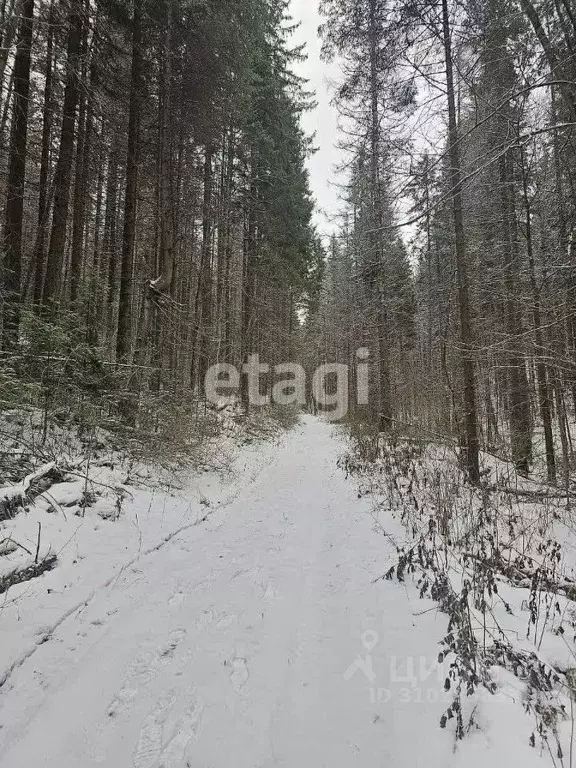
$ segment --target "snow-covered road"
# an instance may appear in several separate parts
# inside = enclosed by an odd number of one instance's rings
[[[354,480],[346,480],[336,461],[344,447],[336,428],[307,416],[280,444],[273,459],[231,504],[218,510],[205,525],[188,529],[132,566],[63,623],[14,674],[0,694],[0,768],[81,768],[98,765],[114,768],[250,768],[281,766],[288,768],[362,768],[473,765],[514,765],[511,755],[536,758],[535,750],[519,749],[526,735],[519,727],[517,737],[498,745],[498,761],[492,763],[483,749],[496,746],[486,735],[473,736],[465,754],[453,752],[453,737],[437,725],[444,708],[442,671],[434,668],[438,643],[447,621],[414,595],[413,588],[387,582],[372,583],[393,563],[393,546],[375,530],[368,499],[358,499]]]

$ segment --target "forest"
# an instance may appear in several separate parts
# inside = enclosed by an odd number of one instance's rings
[[[574,766],[576,679],[576,525],[576,0],[308,0],[195,0],[0,0],[0,630],[0,767],[41,764],[77,768],[89,747],[91,763],[156,768],[233,764],[380,768],[386,765],[510,766]],[[327,148],[317,97],[302,67],[320,46],[319,62],[338,122],[338,144]],[[316,152],[335,152],[331,184],[338,189],[338,211],[326,214],[312,169]]]
[[[420,430],[420,434],[454,436],[471,480],[478,483],[480,449],[508,455],[523,474],[543,463],[550,483],[570,484],[576,387],[575,373],[576,207],[573,143],[575,12],[570,0],[541,3],[494,0],[431,3],[354,0],[321,2],[323,55],[341,62],[342,77],[333,94],[342,118],[342,143],[348,159],[339,176],[343,208],[331,234],[316,231],[306,163],[319,138],[303,134],[299,115],[314,107],[314,96],[292,67],[306,52],[291,43],[292,24],[288,0],[122,2],[118,0],[3,0],[0,12],[0,181],[4,200],[2,230],[2,408],[29,403],[54,413],[73,402],[90,401],[100,417],[134,425],[156,421],[162,408],[202,399],[205,374],[213,363],[240,364],[258,352],[272,364],[292,359],[310,368],[324,361],[355,364],[357,348],[371,349],[370,408],[355,406],[351,374],[352,410],[383,431]]]
[[[77,0],[26,2],[2,2],[0,173],[3,197],[2,368],[3,407],[43,403],[47,414],[89,400],[99,418],[137,425],[152,413],[157,425],[164,403],[190,409],[191,393],[201,398],[206,369],[214,362],[238,361],[266,347],[276,360],[291,359],[299,310],[320,266],[321,246],[310,224],[312,208],[305,167],[310,142],[299,127],[299,115],[311,101],[304,84],[291,72],[291,62],[303,54],[290,46],[286,2],[129,2]]]
[[[570,484],[574,403],[574,313],[575,287],[573,142],[575,10],[570,0],[535,5],[529,0],[444,3],[325,2],[324,49],[327,57],[342,57],[344,75],[336,94],[347,128],[344,140],[350,153],[347,203],[341,228],[334,236],[328,261],[322,303],[316,324],[331,354],[342,355],[366,342],[379,362],[374,398],[381,429],[418,429],[431,438],[452,433],[459,442],[470,480],[478,482],[480,449],[511,457],[520,473],[544,465],[549,483]],[[398,211],[398,197],[410,200]]]

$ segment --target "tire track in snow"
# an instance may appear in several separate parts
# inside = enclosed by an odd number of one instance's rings
[[[123,573],[142,559],[158,552],[179,535],[206,522],[217,512],[223,512],[234,505],[244,496],[249,496],[249,490],[255,484],[265,468],[274,467],[278,460],[278,455],[274,454],[267,463],[258,467],[241,487],[233,491],[231,495],[220,504],[211,508],[203,515],[193,522],[182,525],[164,537],[156,544],[143,551],[139,551],[136,555],[121,566],[105,581],[97,587],[89,591],[88,595],[76,602],[55,620],[44,628],[42,634],[37,641],[13,660],[0,674],[0,696],[4,693],[7,684],[17,670],[24,666],[43,644],[50,640],[55,633],[72,617],[79,611],[89,606],[97,596],[117,582]],[[285,434],[270,442],[278,448],[287,441],[289,435]]]
[[[0,675],[0,695],[15,672],[25,664],[36,652],[42,645],[50,640],[56,631],[62,627],[70,617],[91,604],[97,595],[117,582],[123,573],[142,559],[159,551],[179,535],[207,521],[215,512],[225,508],[220,506],[211,510],[195,521],[182,526],[166,536],[157,544],[140,553],[120,567],[113,575],[97,588],[90,591],[89,595],[73,605],[43,631],[37,642],[15,659]]]

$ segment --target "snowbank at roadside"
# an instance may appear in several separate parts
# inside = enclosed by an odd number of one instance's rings
[[[200,467],[167,472],[157,466],[120,460],[114,454],[102,455],[88,465],[78,456],[69,455],[58,469],[62,479],[30,498],[25,497],[33,480],[59,464],[55,461],[40,467],[20,482],[0,489],[0,497],[14,502],[11,515],[0,520],[0,594],[0,687],[5,684],[12,672],[72,613],[81,609],[99,589],[110,584],[127,568],[180,533],[198,524],[210,524],[259,473],[274,458],[278,442],[285,438],[276,425],[269,421],[264,432],[253,425],[239,428],[236,422],[213,439]],[[42,575],[17,582],[19,574],[30,575],[34,565],[56,560]]]
[[[463,753],[468,753],[468,742],[503,737],[509,732],[558,765],[571,764],[575,719],[576,667],[576,529],[563,490],[518,475],[511,464],[484,453],[482,457],[482,483],[479,489],[466,484],[453,447],[400,439],[391,442],[381,436],[377,450],[374,438],[359,438],[342,465],[360,481],[359,495],[372,498],[374,523],[398,551],[382,579],[415,584],[422,599],[434,601],[446,615],[446,631],[439,644],[440,657],[449,664],[444,687],[451,697],[439,723],[462,740]],[[498,764],[516,765],[515,750]]]

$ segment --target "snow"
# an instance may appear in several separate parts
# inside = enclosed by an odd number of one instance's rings
[[[446,619],[431,600],[420,600],[414,585],[377,580],[395,562],[395,548],[374,520],[371,499],[359,497],[354,479],[346,479],[336,462],[347,447],[338,427],[305,416],[300,424],[276,442],[244,447],[237,453],[230,476],[207,473],[192,478],[177,495],[132,487],[116,523],[91,514],[75,520],[74,536],[61,552],[57,569],[8,592],[0,611],[0,724],[0,768],[82,768],[90,766],[149,768],[353,768],[479,767],[488,765],[529,768],[545,765],[549,759],[527,745],[532,723],[521,707],[522,692],[519,681],[503,672],[498,695],[475,698],[475,725],[465,740],[456,745],[450,726],[441,731],[438,721],[451,700],[444,691],[445,670],[437,661],[439,642],[446,630]],[[47,512],[36,504],[24,519],[34,542],[37,518]],[[70,529],[61,514],[52,513],[53,526]]]
[[[15,485],[0,487],[0,501],[6,500],[7,501],[24,496],[25,495],[34,479],[43,475],[55,467],[55,462],[51,462],[48,464],[44,465],[37,471],[26,476],[23,481]]]

